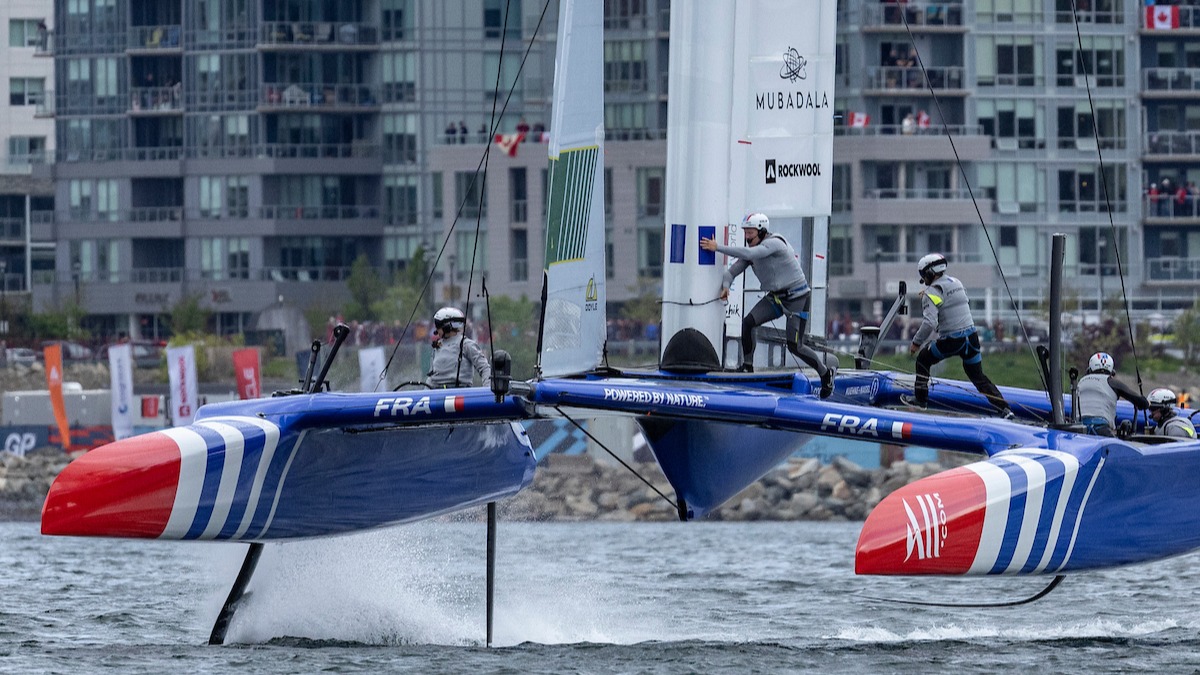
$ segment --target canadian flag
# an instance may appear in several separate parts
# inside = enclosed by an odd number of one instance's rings
[[[524,134],[519,132],[510,134],[496,134],[494,140],[498,147],[505,152],[511,157],[516,157],[520,143],[526,138]]]
[[[1148,29],[1163,30],[1177,29],[1180,25],[1179,6],[1150,5],[1146,7],[1146,25]]]
[[[918,112],[917,119],[917,123],[918,127],[924,129],[929,127],[931,123],[931,119],[929,114],[923,110]]]
[[[858,127],[860,128],[868,126],[870,119],[868,113],[850,112],[847,116],[847,125],[850,127]]]

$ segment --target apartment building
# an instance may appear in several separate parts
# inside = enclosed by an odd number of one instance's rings
[[[35,303],[49,307],[74,299],[84,307],[94,334],[161,335],[165,313],[184,297],[198,297],[224,334],[246,329],[257,312],[281,299],[309,309],[334,309],[347,298],[345,284],[352,261],[362,254],[385,276],[405,268],[419,248],[443,255],[432,291],[441,300],[463,301],[469,273],[486,274],[490,293],[538,297],[546,157],[539,138],[549,117],[557,2],[488,0],[57,0],[44,52],[54,56],[54,132],[45,146],[53,155],[54,216],[32,224],[32,241],[57,246],[28,256]],[[839,9],[835,210],[830,225],[830,311],[872,315],[903,278],[915,283],[915,260],[932,249],[946,254],[982,311],[1002,319],[1016,305],[1028,312],[1044,301],[1050,233],[1069,234],[1067,276],[1078,311],[1091,311],[1125,287],[1137,313],[1172,312],[1194,303],[1200,246],[1196,199],[1173,189],[1195,181],[1196,32],[1200,19],[1190,5],[1159,7],[1097,0],[1078,10],[1079,39],[1071,0],[950,2],[843,0]],[[661,269],[670,3],[666,0],[605,2],[606,197],[611,300],[655,292]],[[511,155],[492,139],[521,127],[527,135]]]

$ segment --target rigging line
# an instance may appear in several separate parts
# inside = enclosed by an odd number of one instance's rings
[[[480,208],[476,208],[476,220],[471,255],[471,262],[469,270],[464,309],[464,314],[470,317],[470,311],[475,267],[477,260],[482,219],[483,207],[486,202],[486,193],[492,143],[490,134],[485,140],[486,146],[484,156],[482,180],[479,197]],[[508,24],[511,7],[511,0],[507,0],[505,4],[504,20],[502,25],[501,40],[494,91],[490,128],[495,129],[498,125],[496,110],[499,98],[500,85],[502,77]],[[465,322],[464,324],[464,341],[460,341],[457,364],[461,364],[465,345]],[[459,369],[456,373],[456,387],[460,386]],[[494,364],[494,344],[491,348],[492,361]],[[489,338],[491,328],[489,320]],[[518,137],[517,142],[524,141]]]
[[[1014,601],[991,603],[948,603],[877,597],[859,594],[859,596],[865,599],[909,605],[936,607],[961,608],[989,608],[1012,607],[1031,603],[1046,596],[1063,581],[1066,575],[1057,575],[1047,586],[1037,593],[1029,597]]]
[[[486,276],[481,278],[481,292],[484,298],[487,324],[490,356],[490,360],[493,365],[495,364],[495,347],[492,327],[493,325],[490,310],[490,294],[486,286]],[[485,382],[484,385],[488,386],[489,383]]]
[[[1125,321],[1133,358],[1139,394],[1144,393],[1136,342],[1134,336],[1129,300],[1127,293],[1118,234],[1113,216],[1113,211],[1102,152],[1092,92],[1086,66],[1086,61],[1081,58],[1085,85],[1092,119],[1093,134],[1097,145],[1097,152],[1100,168],[1101,183],[1105,198],[1106,209],[1110,223],[1110,233],[1112,241],[1112,248],[1116,256],[1118,272],[1125,312]],[[1076,0],[1072,0],[1071,4],[1080,56],[1084,53]],[[1097,259],[1098,273],[1102,278],[1104,272],[1102,260]],[[1098,309],[1099,318],[1103,319],[1103,298],[1101,297]]]
[[[489,133],[489,138],[486,143],[485,152],[479,162],[455,213],[455,217],[438,251],[437,255],[430,266],[419,294],[402,332],[385,365],[384,376],[395,358],[403,339],[407,334],[417,311],[431,284],[439,263],[461,216],[467,200],[473,189],[480,170],[492,145],[490,139],[495,130],[494,126]],[[536,42],[548,10],[549,0],[546,0],[541,13],[506,96],[500,115],[501,120],[513,96],[523,70],[533,46]]]
[[[1001,266],[995,244],[980,210],[964,165],[958,152],[943,110],[918,49],[914,34],[906,16],[907,12],[900,11],[913,51],[940,119],[945,134],[951,146],[952,151],[992,254],[995,266],[1007,294],[1015,315],[1031,354],[1037,362],[1037,354],[1021,316],[1020,309],[1017,305],[1005,273]],[[1049,391],[1049,384],[1039,370],[1039,377],[1042,381],[1044,390]]]
[[[555,405],[554,409],[589,438],[598,445],[614,459],[649,487],[669,504],[672,509],[678,509],[677,503],[669,498],[664,493],[651,483],[636,470],[618,456],[594,436],[574,419],[562,410],[559,406]]]

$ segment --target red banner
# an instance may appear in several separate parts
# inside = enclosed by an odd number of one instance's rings
[[[236,384],[239,398],[243,400],[259,398],[261,396],[259,351],[255,348],[242,348],[234,351],[232,355],[235,373]]]
[[[59,432],[59,439],[65,439],[63,450],[71,451],[70,433],[63,394],[63,387],[62,348],[60,344],[53,344],[44,347],[44,359],[48,390],[50,395],[53,413]]]

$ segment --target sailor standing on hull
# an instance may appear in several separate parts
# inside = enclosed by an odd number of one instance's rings
[[[742,223],[746,247],[718,245],[714,239],[702,238],[699,243],[704,250],[719,252],[738,259],[724,273],[720,298],[727,299],[732,280],[748,268],[753,268],[762,289],[766,294],[743,319],[742,328],[743,363],[739,370],[743,372],[753,372],[753,355],[756,345],[754,328],[787,314],[786,339],[789,351],[815,370],[821,379],[820,398],[825,399],[833,392],[833,371],[813,349],[803,343],[808,321],[811,302],[811,290],[794,248],[780,235],[769,233],[769,218],[763,213],[751,213]]]
[[[960,356],[964,371],[977,390],[986,397],[1002,417],[1013,420],[1014,415],[999,390],[983,371],[980,340],[970,309],[964,286],[958,279],[945,274],[948,266],[946,258],[939,253],[925,255],[917,264],[921,282],[928,287],[922,293],[922,323],[910,346],[910,354],[917,354],[914,396],[902,395],[900,400],[919,409],[927,406],[930,370],[933,365],[952,356]],[[936,333],[937,339],[925,344]]]
[[[1115,376],[1115,361],[1108,353],[1098,352],[1090,357],[1087,372],[1077,383],[1079,421],[1086,426],[1087,432],[1091,434],[1112,437],[1118,397],[1127,399],[1139,410],[1145,410],[1149,404],[1146,399]]]

